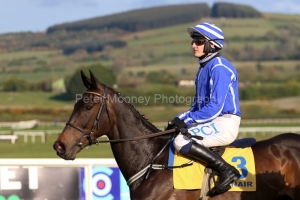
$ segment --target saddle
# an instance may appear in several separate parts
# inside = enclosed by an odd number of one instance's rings
[[[243,139],[238,139],[233,142],[230,144],[226,146],[222,146],[212,147],[210,149],[217,154],[221,156],[222,156],[226,148],[243,148],[250,147],[256,143],[256,139],[254,138],[241,138]]]

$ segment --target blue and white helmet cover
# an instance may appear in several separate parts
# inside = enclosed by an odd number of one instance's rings
[[[224,44],[224,35],[221,29],[215,25],[205,22],[200,24],[199,24],[194,27],[191,27],[187,28],[187,30],[191,37],[196,34],[200,34],[202,35],[212,43],[219,48],[222,49]]]

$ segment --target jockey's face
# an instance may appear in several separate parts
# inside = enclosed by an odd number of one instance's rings
[[[205,41],[206,41],[204,37],[193,37],[192,41],[191,42],[192,47],[194,54],[195,57],[200,57],[204,55],[204,51],[203,53],[204,47]]]
[[[198,58],[204,55],[205,54],[204,51],[204,47],[206,40],[206,38],[199,36],[201,37],[193,37],[191,43],[192,48],[194,53],[194,56]],[[212,46],[210,47],[214,47],[214,45],[210,43],[208,43]]]

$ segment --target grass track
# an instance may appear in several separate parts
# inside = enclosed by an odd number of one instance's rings
[[[23,136],[19,137],[17,142],[15,144],[11,144],[10,141],[0,141],[0,158],[60,158],[56,154],[52,146],[58,135],[54,134],[52,135],[48,135],[45,143],[41,142],[39,137],[36,137],[35,143],[31,143],[31,138],[28,138],[28,142],[24,144]],[[83,151],[78,154],[78,158],[109,158],[113,157],[109,144],[104,143],[98,146],[93,146],[88,149],[84,149]]]

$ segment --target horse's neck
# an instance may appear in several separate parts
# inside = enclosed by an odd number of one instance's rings
[[[154,157],[158,152],[163,145],[161,145],[164,141],[164,139],[154,138],[149,139],[145,139],[134,141],[130,141],[121,143],[111,144],[111,147],[115,158],[122,173],[126,180],[130,178],[135,174],[145,167],[150,164],[150,163]],[[127,108],[125,111],[119,110],[118,114],[116,112],[117,124],[112,133],[109,139],[126,139],[133,138],[138,136],[147,135],[158,131],[156,128],[145,120],[141,118],[138,113],[133,113],[132,110]],[[126,114],[126,117],[123,115]]]

